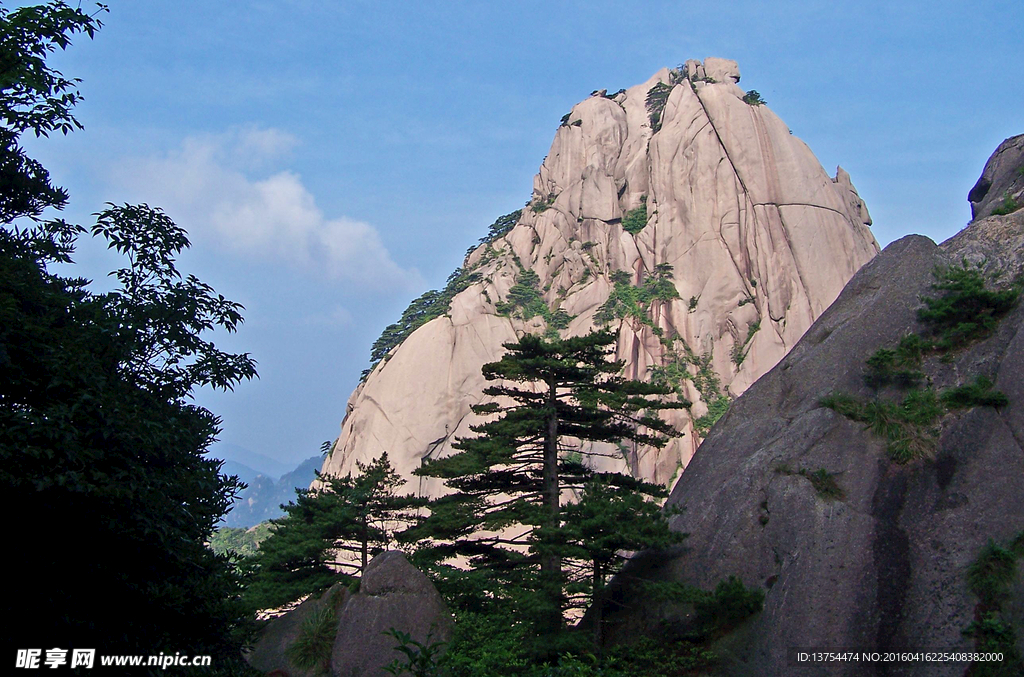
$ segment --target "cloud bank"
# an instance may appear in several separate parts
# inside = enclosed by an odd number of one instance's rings
[[[248,127],[213,135],[189,136],[178,148],[162,156],[126,161],[115,172],[114,182],[150,203],[159,205],[189,232],[191,238],[236,255],[267,261],[281,261],[300,269],[321,271],[325,276],[378,289],[405,289],[421,285],[420,275],[413,269],[404,269],[394,262],[373,225],[343,216],[326,217],[296,172],[272,169],[298,143],[296,138],[282,130]]]

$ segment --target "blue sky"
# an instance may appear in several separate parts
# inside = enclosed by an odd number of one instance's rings
[[[107,201],[159,204],[190,233],[194,246],[181,265],[246,307],[246,324],[219,344],[255,355],[262,378],[227,394],[200,393],[197,400],[224,418],[222,440],[295,465],[337,434],[347,399],[367,363],[370,344],[416,295],[440,285],[496,217],[523,206],[561,116],[594,89],[628,87],[689,58],[716,56],[738,60],[744,88],[757,90],[832,173],[838,163],[848,170],[874,218],[876,237],[883,245],[911,232],[942,240],[961,228],[970,217],[966,196],[992,150],[1006,137],[1024,132],[1024,40],[1024,2],[640,2],[445,2],[181,1],[172,3],[113,0],[95,41],[81,39],[52,63],[83,82],[78,118],[87,128],[68,137],[30,142],[29,149],[73,196],[66,216],[83,223]],[[101,280],[116,262],[86,241],[77,257],[79,273]]]

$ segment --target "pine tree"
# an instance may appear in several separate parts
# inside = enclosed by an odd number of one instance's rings
[[[393,541],[395,532],[416,520],[415,509],[421,502],[412,496],[396,493],[406,482],[394,471],[386,453],[366,465],[357,462],[358,476],[320,477],[321,487],[311,490],[297,490],[297,500],[283,507],[286,515],[275,521],[274,533],[261,543],[257,554],[245,560],[242,565],[250,580],[246,592],[247,602],[256,609],[281,607],[306,595],[324,590],[335,582],[347,580],[363,571],[370,557],[388,548]],[[344,553],[356,553],[359,565],[338,557]]]
[[[430,503],[431,516],[405,537],[424,539],[424,551],[438,560],[467,556],[472,568],[513,573],[537,594],[530,596],[539,634],[556,633],[561,627],[567,605],[563,559],[567,553],[580,554],[579,548],[570,549],[568,519],[581,514],[577,509],[563,511],[562,494],[568,491],[580,492],[591,481],[655,495],[659,489],[615,473],[596,473],[585,463],[582,442],[620,443],[625,440],[660,448],[677,432],[656,415],[658,410],[684,407],[685,403],[668,399],[672,391],[667,387],[620,378],[623,363],[607,359],[616,337],[607,331],[580,337],[548,340],[530,334],[504,346],[508,351],[499,362],[483,365],[485,379],[499,382],[483,391],[497,400],[472,408],[478,414],[502,414],[498,419],[471,428],[478,436],[457,440],[453,456],[427,462],[416,474],[443,479],[452,492]],[[622,536],[623,543],[635,544],[639,539]],[[598,497],[596,489],[583,495]],[[635,527],[623,521],[623,528]]]

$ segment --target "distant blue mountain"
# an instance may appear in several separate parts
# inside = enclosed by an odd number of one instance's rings
[[[218,442],[210,447],[210,456],[223,460],[238,463],[275,480],[293,469],[290,465],[276,460],[229,442]]]
[[[262,473],[244,464],[232,460],[228,460],[223,463],[220,473],[227,476],[236,475],[242,481],[250,485],[255,481],[258,476],[262,476]]]
[[[323,463],[323,456],[314,456],[304,461],[295,469],[285,473],[278,480],[261,473],[257,473],[246,480],[238,469],[229,469],[226,461],[223,474],[236,474],[250,485],[241,493],[229,512],[223,519],[221,526],[241,528],[247,528],[270,519],[274,519],[284,514],[279,505],[294,501],[297,488],[305,489],[309,487]],[[232,463],[231,468],[242,468],[250,473],[256,472],[244,465]]]

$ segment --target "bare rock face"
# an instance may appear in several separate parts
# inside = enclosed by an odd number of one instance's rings
[[[398,471],[408,478],[425,458],[447,455],[455,438],[471,435],[470,426],[481,422],[469,408],[484,401],[481,365],[501,358],[503,345],[530,331],[574,336],[604,325],[618,331],[617,358],[624,360],[627,378],[669,380],[694,408],[672,412],[670,420],[684,435],[661,450],[646,448],[602,449],[618,458],[601,460],[608,468],[668,485],[689,461],[707,426],[709,404],[719,409],[777,363],[831,303],[852,275],[878,252],[866,208],[843,169],[830,178],[807,147],[766,106],[744,103],[736,62],[711,58],[687,63],[682,70],[662,69],[646,82],[612,96],[600,91],[573,107],[557,131],[550,150],[535,178],[532,198],[513,229],[468,253],[463,269],[475,280],[452,299],[447,313],[422,325],[378,364],[350,398],[341,433],[322,471],[342,475],[387,451]],[[676,293],[651,300],[634,313],[607,310],[608,298],[670,274]],[[517,306],[509,291],[529,287],[547,310]],[[421,495],[436,496],[443,490],[439,483],[413,480]]]
[[[637,582],[646,579],[679,581],[709,589],[732,574],[766,593],[764,609],[721,643],[728,675],[963,675],[966,663],[841,664],[800,666],[788,662],[788,648],[851,649],[882,652],[916,648],[975,651],[974,639],[962,633],[984,611],[968,588],[967,569],[990,539],[1005,545],[1024,528],[1024,304],[1018,304],[999,324],[993,335],[953,354],[952,364],[929,356],[922,367],[938,391],[984,375],[1009,399],[1004,407],[981,406],[944,414],[933,455],[900,466],[889,459],[884,438],[821,404],[822,399],[836,391],[867,399],[873,396],[862,378],[866,359],[881,347],[890,347],[919,327],[916,312],[922,295],[933,294],[934,268],[962,261],[981,263],[987,279],[1006,282],[1021,265],[1024,218],[1020,213],[979,220],[940,247],[922,236],[908,236],[892,244],[854,276],[841,294],[782,361],[741,396],[708,437],[674,488],[668,503],[681,509],[672,527],[689,534],[684,547],[671,553],[649,553],[637,559],[617,583],[617,600],[626,606],[609,615],[605,635],[612,641],[629,641],[682,621],[680,612],[646,596]],[[1006,601],[1004,618],[1018,628],[1024,619],[1024,589],[1018,583]],[[809,475],[819,470],[831,474],[843,495],[829,499],[818,493]],[[1009,272],[996,276],[992,261],[1009,266]]]
[[[1024,133],[1004,140],[988,160],[980,177],[968,196],[972,211],[972,219],[977,219],[992,215],[994,211],[1011,212],[1014,206],[1024,208]]]

